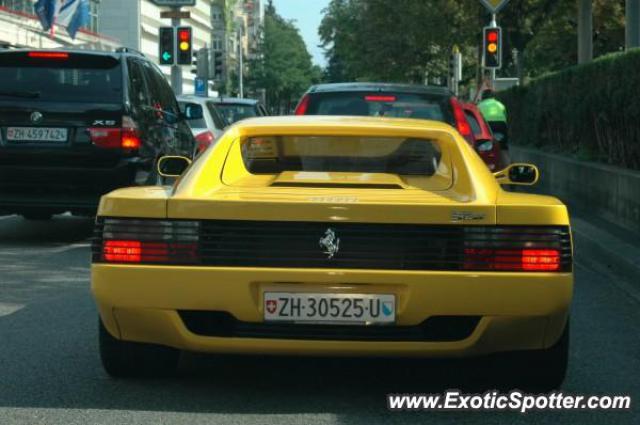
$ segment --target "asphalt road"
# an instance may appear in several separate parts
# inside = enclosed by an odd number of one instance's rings
[[[434,423],[453,424],[640,424],[640,299],[614,283],[616,277],[599,268],[595,258],[582,258],[576,268],[577,280],[572,323],[570,370],[563,391],[571,393],[590,394],[630,394],[633,398],[631,411],[549,411],[521,414],[510,412],[438,412],[396,413],[387,411],[385,394],[393,392],[439,392],[452,387],[479,393],[493,386],[480,365],[472,362],[441,362],[427,361],[236,357],[184,355],[178,376],[170,379],[121,381],[110,379],[101,369],[97,352],[97,315],[89,290],[89,239],[92,228],[91,220],[60,216],[49,222],[28,222],[16,217],[0,217],[0,424],[168,424],[172,423],[199,424],[374,424]]]

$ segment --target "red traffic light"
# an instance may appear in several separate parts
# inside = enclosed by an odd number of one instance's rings
[[[498,32],[496,31],[488,31],[487,34],[487,41],[491,43],[496,43],[498,40]]]
[[[191,35],[191,31],[187,29],[181,29],[180,31],[179,29],[178,36],[180,41],[189,41]]]

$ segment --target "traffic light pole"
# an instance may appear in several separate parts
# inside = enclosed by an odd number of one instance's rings
[[[496,74],[496,70],[497,69],[493,68],[490,70],[491,80],[491,88],[495,90]],[[494,14],[492,14],[492,20],[490,24],[490,27],[494,28],[498,28],[497,21],[497,16],[494,12]]]
[[[176,95],[182,95],[182,67],[174,63],[171,68],[171,84],[174,91]],[[181,22],[180,18],[173,17],[171,22],[174,29],[174,34],[177,34]],[[172,11],[177,12],[181,11],[179,7],[171,7]],[[179,48],[176,44],[175,48],[178,49]],[[174,56],[176,55],[174,51]]]
[[[626,45],[627,49],[640,47],[640,0],[626,0]]]

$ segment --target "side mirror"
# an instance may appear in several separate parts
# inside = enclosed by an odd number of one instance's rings
[[[195,120],[202,119],[204,115],[203,109],[201,105],[194,103],[186,103],[184,106],[184,115],[187,120]]]
[[[185,157],[177,156],[165,156],[158,159],[157,170],[159,175],[165,177],[180,177],[184,172],[191,164],[191,160]]]
[[[538,168],[534,165],[523,163],[515,163],[500,171],[493,174],[499,184],[505,184],[524,185],[528,186],[535,185],[539,179],[540,175]]]

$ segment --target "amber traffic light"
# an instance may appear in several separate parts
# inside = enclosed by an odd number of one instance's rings
[[[501,68],[502,56],[502,36],[500,27],[485,27],[483,33],[483,47],[484,67],[496,69]]]
[[[192,27],[179,27],[177,30],[177,38],[176,42],[177,46],[177,63],[180,65],[192,65]]]

